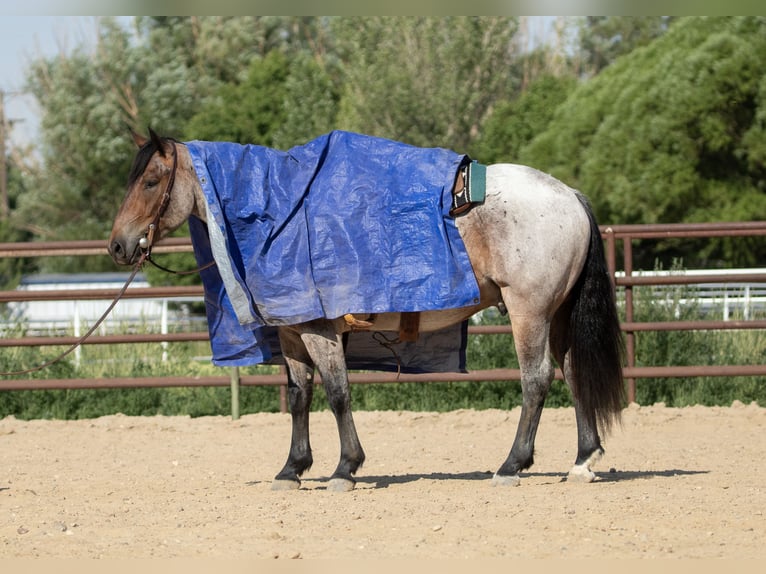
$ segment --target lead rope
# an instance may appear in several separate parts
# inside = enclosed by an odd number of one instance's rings
[[[28,374],[34,372],[39,371],[60,361],[71,353],[78,347],[83,344],[86,339],[92,335],[103,322],[124,294],[130,284],[138,273],[147,257],[149,252],[147,251],[142,254],[126,282],[107,309],[97,321],[92,325],[90,329],[68,348],[63,352],[54,358],[47,361],[36,367],[17,371],[4,372],[0,372],[0,376],[8,376]]]
[[[383,347],[389,350],[392,354],[397,363],[397,370],[396,379],[398,380],[401,374],[401,358],[394,347],[394,345],[401,343],[400,337],[392,338],[386,337],[384,333],[379,331],[375,331],[372,336],[373,340]]]
[[[152,258],[147,255],[146,260],[156,268],[167,273],[180,276],[183,276],[195,274],[210,268],[216,265],[215,260],[209,262],[203,265],[191,270],[185,271],[178,271],[170,269],[158,263]]]

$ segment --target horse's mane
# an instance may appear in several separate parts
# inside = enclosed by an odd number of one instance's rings
[[[140,147],[133,161],[132,167],[129,172],[128,179],[127,188],[130,189],[144,172],[151,157],[160,149],[154,139],[149,139],[145,144]],[[160,138],[163,142],[168,141],[172,141],[176,143],[181,143],[173,138]]]

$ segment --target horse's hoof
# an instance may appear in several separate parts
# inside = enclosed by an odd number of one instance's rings
[[[596,480],[596,474],[591,470],[591,466],[595,465],[601,458],[603,454],[603,449],[598,448],[583,462],[579,464],[575,464],[570,471],[567,478],[567,482],[582,483],[590,483]]]
[[[279,479],[273,480],[272,487],[271,486],[272,491],[284,491],[295,490],[299,489],[301,482],[296,480]]]
[[[352,491],[355,487],[355,481],[343,478],[331,478],[328,484],[327,490],[334,492],[347,492]]]
[[[508,487],[513,486],[519,486],[521,481],[519,475],[502,475],[494,474],[492,481],[492,486]]]
[[[576,465],[568,472],[567,482],[578,483],[591,483],[597,478],[594,472],[590,470],[586,464]]]

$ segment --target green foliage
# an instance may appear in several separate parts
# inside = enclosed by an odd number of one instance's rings
[[[0,289],[10,289],[15,288],[23,274],[30,271],[33,267],[33,263],[30,259],[20,258],[2,258],[0,261]],[[11,222],[0,220],[0,242],[20,242],[28,240],[30,234],[14,226]]]
[[[25,193],[25,183],[18,155],[4,158],[6,165],[6,184],[9,212],[9,218],[0,218],[0,243],[11,243],[28,241],[32,236],[30,222],[24,222],[15,216],[15,212],[18,202],[18,198]],[[34,264],[33,260],[24,258],[11,257],[7,258],[0,258],[0,289],[12,289],[17,285],[22,275],[33,269]],[[3,317],[4,303],[0,308],[0,317]]]
[[[299,145],[336,128],[338,108],[340,97],[340,88],[334,78],[334,71],[331,66],[318,64],[316,59],[306,54],[298,54],[289,63],[290,72],[285,81],[285,97],[281,103],[286,120],[275,130],[272,145],[280,149],[287,149],[295,145]]]
[[[217,98],[191,119],[185,129],[189,139],[199,139],[211,141],[230,141],[246,144],[251,143],[272,147],[288,147],[308,140],[332,129],[334,122],[334,111],[337,98],[331,81],[322,68],[306,55],[295,56],[291,59],[280,51],[271,51],[264,58],[253,60],[246,78],[242,83],[226,84],[219,89]]]
[[[615,61],[595,78],[580,86],[558,109],[547,130],[534,139],[521,153],[522,161],[550,172],[584,191],[590,197],[600,221],[614,223],[695,222],[717,220],[766,220],[763,163],[750,158],[760,157],[763,147],[763,79],[766,67],[766,23],[763,18],[747,17],[706,18],[682,17],[660,39]],[[730,249],[726,242],[717,242],[701,256],[723,258],[731,265],[765,264],[763,241],[757,250]],[[705,260],[685,253],[688,264],[703,265]],[[652,254],[638,252],[637,257],[644,263],[653,259]]]
[[[578,31],[579,51],[583,61],[583,67],[591,74],[596,74],[619,57],[629,53],[639,47],[647,45],[665,33],[669,24],[673,21],[674,17],[661,16],[586,16]]]
[[[501,98],[507,99],[519,83],[512,40],[517,27],[516,18],[469,17],[416,18],[411,17],[356,17],[334,21],[340,54],[344,61],[344,89],[338,120],[340,127],[427,147],[440,146],[461,151],[467,150],[496,101]]]
[[[193,93],[192,77],[184,67],[171,62],[159,67],[155,53],[143,46],[133,47],[129,34],[107,19],[103,23],[98,49],[93,55],[78,47],[68,58],[35,61],[28,75],[29,89],[42,104],[41,131],[42,136],[41,149],[46,168],[30,174],[26,193],[21,197],[14,217],[23,221],[34,221],[34,236],[45,240],[106,238],[120,201],[133,152],[133,145],[128,136],[127,127],[140,123],[139,108],[159,120],[170,119],[165,112],[152,113],[155,105],[157,110],[190,106],[187,93]],[[83,260],[80,271],[114,269],[107,257]],[[56,262],[42,262],[46,271],[71,269],[71,261],[60,260]],[[151,106],[143,103],[145,97]]]
[[[766,332],[757,330],[740,331],[675,331],[641,332],[636,334],[636,366],[753,364],[761,364],[766,353]],[[636,399],[639,404],[652,404],[658,402],[677,407],[697,404],[706,405],[730,405],[735,399],[747,403],[755,401],[762,405],[766,404],[766,376],[754,377],[709,377],[642,379],[637,382]],[[701,308],[698,292],[692,287],[684,286],[665,288],[663,297],[656,288],[635,288],[635,321],[678,321],[721,318],[712,317]]]
[[[97,417],[119,413],[129,416],[151,416],[162,415],[169,416],[186,415],[191,417],[224,415],[231,412],[231,395],[228,387],[181,387],[173,388],[95,389],[8,391],[0,394],[0,416],[11,414],[21,419],[58,419],[71,420]],[[244,387],[240,390],[241,414],[264,412],[279,412],[279,392],[276,388]]]
[[[247,78],[244,82],[236,84],[226,84],[220,87],[218,100],[208,105],[190,120],[187,130],[193,139],[232,141],[240,143],[252,143],[264,145],[273,139],[273,133],[285,120],[281,104],[285,97],[284,85],[288,72],[286,57],[279,52],[273,51],[261,60],[256,60],[251,64]]]
[[[539,134],[545,130],[552,119],[556,109],[576,87],[576,80],[572,77],[542,76],[535,81],[513,101],[500,103],[484,124],[482,132],[474,145],[471,155],[486,164],[504,162],[517,163],[521,150]]]

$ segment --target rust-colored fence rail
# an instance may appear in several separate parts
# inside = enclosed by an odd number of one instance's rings
[[[634,316],[633,288],[637,286],[744,283],[766,284],[766,273],[756,271],[728,276],[717,274],[646,276],[635,273],[633,267],[633,241],[672,238],[693,238],[766,236],[766,221],[734,223],[602,226],[601,231],[605,240],[608,266],[617,288],[624,291],[625,317],[621,327],[626,337],[627,363],[624,369],[629,400],[636,401],[636,379],[664,377],[735,376],[766,376],[766,365],[636,366],[635,334],[640,331],[766,329],[766,320],[636,322]],[[282,398],[281,405],[285,411],[285,375],[240,375],[238,369],[231,369],[227,376],[118,378],[106,379],[10,379],[0,381],[0,390],[98,388],[199,386],[232,386],[232,415],[238,416],[238,389],[240,385],[280,385]],[[351,384],[402,382],[425,382],[517,380],[521,377],[518,369],[477,370],[467,374],[449,373],[397,376],[391,373],[351,373]],[[0,243],[0,258],[19,257],[106,255],[105,241],[64,241],[60,242]],[[0,291],[0,302],[44,300],[111,299],[118,293],[117,289],[18,291]],[[156,342],[200,341],[208,339],[207,331],[190,333],[99,335],[90,338],[86,344],[120,344]],[[202,287],[182,287],[157,287],[128,289],[125,298],[202,297]],[[0,338],[0,347],[69,345],[76,341],[74,337],[39,337]],[[188,238],[175,238],[162,241],[155,249],[155,253],[191,252],[191,244]],[[470,326],[469,335],[510,333],[510,326]],[[617,241],[622,241],[622,270],[617,265]],[[557,369],[556,376],[561,379],[561,372]]]
[[[687,276],[679,274],[660,276],[635,276],[633,265],[633,240],[678,238],[685,239],[697,238],[766,236],[766,221],[747,222],[688,224],[620,225],[602,227],[602,236],[606,239],[607,264],[617,287],[623,287],[625,292],[625,318],[621,326],[626,335],[627,365],[624,370],[628,387],[628,399],[635,402],[637,378],[719,376],[755,376],[766,375],[766,364],[747,365],[690,366],[636,367],[635,333],[640,330],[679,330],[758,329],[766,329],[766,321],[729,322],[713,321],[673,322],[655,322],[635,323],[634,312],[633,287],[641,285],[672,285],[718,283],[766,283],[766,273],[741,274],[722,277],[716,274]],[[616,262],[616,240],[621,240],[623,249],[623,275],[618,277]]]

